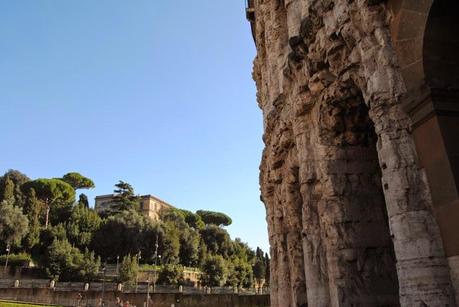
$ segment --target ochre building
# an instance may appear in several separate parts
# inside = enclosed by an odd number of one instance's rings
[[[143,195],[139,196],[140,200],[140,213],[156,221],[160,219],[160,215],[163,210],[169,210],[175,207],[168,203],[152,195]],[[116,199],[114,194],[109,194],[107,195],[96,196],[95,201],[95,208],[96,212],[101,213],[105,211],[109,211],[116,203]]]
[[[252,74],[256,82],[258,103],[263,112],[265,149],[262,156],[260,180],[262,199],[266,207],[271,253],[271,303],[273,307],[304,306],[455,306],[459,290],[459,66],[459,0],[249,0],[247,10],[257,51]]]

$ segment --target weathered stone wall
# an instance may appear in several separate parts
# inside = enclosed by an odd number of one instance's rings
[[[155,293],[151,295],[150,306],[159,307],[170,307],[173,303],[175,306],[200,307],[269,307],[269,295],[248,295],[226,294],[189,294]],[[14,288],[4,289],[0,289],[0,299],[13,300],[65,306],[86,306],[87,303],[93,306],[98,306],[101,296],[101,291],[66,291],[50,289],[30,288]],[[146,298],[146,293],[121,293],[113,291],[105,291],[104,296],[106,306],[115,306],[117,296],[124,301],[129,301],[132,305],[139,306],[145,306]],[[79,301],[78,294],[81,294],[83,298]]]
[[[271,306],[438,306],[455,306],[447,262],[445,258],[438,227],[432,213],[431,198],[424,174],[419,168],[411,131],[411,122],[401,107],[400,100],[405,91],[405,86],[391,42],[388,10],[384,1],[356,0],[256,0],[251,2],[255,11],[254,29],[257,52],[253,74],[258,90],[257,99],[264,116],[264,137],[265,147],[260,168],[261,195],[266,207],[271,254]]]

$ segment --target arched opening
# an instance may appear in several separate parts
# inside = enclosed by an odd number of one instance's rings
[[[459,60],[457,54],[457,50],[459,50],[459,19],[457,14],[459,9],[459,2],[455,0],[435,0],[431,8],[427,22],[424,36],[423,53],[423,58],[425,77],[427,83],[432,90],[433,98],[435,98],[436,91],[444,91],[453,92],[459,90]]]
[[[459,290],[459,234],[457,230],[457,221],[459,217],[459,81],[459,60],[457,53],[459,46],[459,19],[457,13],[459,9],[459,2],[454,0],[435,0],[429,13],[423,40],[423,59],[425,82],[430,91],[430,112],[419,125],[414,132],[421,164],[425,168],[431,190],[433,202],[451,272],[452,280],[458,295]]]
[[[456,54],[459,47],[459,19],[457,13],[459,9],[459,2],[455,0],[433,0],[419,1],[389,0],[393,15],[391,26],[392,36],[400,67],[408,92],[403,98],[403,105],[413,121],[413,132],[420,165],[425,171],[431,192],[435,214],[440,228],[446,254],[448,259],[452,279],[457,295],[459,288],[459,234],[457,230],[457,220],[459,220],[459,144],[458,140],[459,130],[459,59]]]
[[[332,301],[337,300],[351,306],[360,302],[370,306],[397,306],[399,299],[398,284],[393,243],[391,239],[387,213],[381,181],[381,171],[378,160],[377,141],[374,125],[369,116],[367,107],[359,90],[355,87],[355,94],[344,100],[334,101],[324,104],[320,111],[319,126],[321,145],[337,152],[333,159],[324,162],[327,170],[325,175],[330,182],[333,190],[332,196],[323,195],[318,211],[324,231],[327,260],[330,297]],[[345,279],[346,283],[339,283]]]

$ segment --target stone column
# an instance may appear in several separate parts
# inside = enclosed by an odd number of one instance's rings
[[[318,209],[321,191],[317,177],[316,164],[315,142],[311,139],[312,123],[310,113],[302,118],[298,119],[294,129],[296,137],[296,145],[299,150],[300,169],[299,170],[299,180],[301,187],[302,205],[302,223],[303,247],[307,297],[309,306],[330,306],[330,298],[328,284],[328,273],[325,248],[324,243],[326,239],[320,228]]]
[[[417,306],[421,304],[429,306],[455,306],[455,301],[451,285],[449,270],[443,249],[439,228],[433,216],[431,198],[425,177],[417,165],[417,158],[413,141],[410,131],[410,121],[398,104],[380,104],[371,108],[370,115],[374,123],[378,137],[378,152],[382,175],[383,187],[397,262],[397,267],[400,290],[400,305],[405,306]]]

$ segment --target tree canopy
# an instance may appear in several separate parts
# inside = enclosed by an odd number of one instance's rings
[[[101,260],[110,263],[123,259],[120,271],[122,280],[129,282],[139,269],[139,261],[143,264],[154,264],[159,266],[159,283],[176,284],[182,282],[184,266],[191,267],[201,271],[202,283],[211,287],[223,285],[238,287],[251,287],[254,281],[269,280],[269,258],[258,248],[256,252],[238,238],[232,240],[226,229],[221,226],[231,225],[231,219],[223,213],[203,210],[193,212],[181,209],[163,210],[159,220],[153,220],[140,211],[140,197],[136,196],[131,185],[123,181],[115,185],[115,209],[102,216],[89,206],[87,195],[80,194],[79,199],[75,200],[75,190],[93,187],[94,183],[89,179],[76,172],[68,173],[61,178],[47,179],[43,178],[32,180],[18,171],[8,171],[0,179],[0,250],[4,250],[7,245],[12,247],[14,253],[21,253],[31,259],[53,279],[77,281],[90,281],[95,279],[100,267]]]
[[[115,186],[116,189],[114,190],[115,196],[115,204],[112,209],[116,212],[119,212],[129,210],[138,210],[140,207],[140,201],[139,197],[135,196],[133,187],[128,183],[120,180]]]
[[[13,246],[18,245],[23,238],[28,232],[28,221],[27,217],[23,214],[21,208],[13,206],[12,200],[5,200],[0,203],[0,240],[9,246]]]
[[[219,212],[209,211],[203,210],[199,210],[195,213],[200,216],[203,222],[207,225],[228,226],[232,224],[232,221],[230,217],[223,213]]]
[[[72,205],[75,199],[75,191],[72,186],[65,182],[59,179],[49,179],[41,178],[25,183],[22,188],[26,191],[33,189],[35,192],[37,197],[45,203],[46,207],[45,227],[47,227],[49,223],[49,214],[51,209],[55,209],[57,219],[59,219],[59,215],[63,213],[58,211],[61,209],[65,209]]]
[[[71,172],[64,175],[61,180],[67,183],[71,186],[76,190],[81,189],[87,189],[94,188],[95,186],[94,182],[90,179],[76,172]]]
[[[2,176],[0,176],[0,201],[4,200],[11,197],[11,192],[13,193],[14,203],[18,206],[22,207],[24,200],[24,195],[21,189],[22,185],[31,179],[19,171],[15,170],[9,170]],[[5,193],[10,194],[5,196]]]

